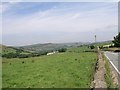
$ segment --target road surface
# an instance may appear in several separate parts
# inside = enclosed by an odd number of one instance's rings
[[[115,68],[116,71],[120,74],[120,60],[119,60],[120,58],[119,57],[120,57],[120,53],[113,53],[113,52],[108,52],[108,51],[107,52],[104,52],[105,56],[106,56],[114,68]],[[119,61],[119,62],[118,62]]]

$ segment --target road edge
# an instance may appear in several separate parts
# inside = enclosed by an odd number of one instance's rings
[[[104,54],[109,61],[110,63],[114,68],[117,72],[119,75],[120,73],[120,72],[111,61],[105,53],[104,51]]]

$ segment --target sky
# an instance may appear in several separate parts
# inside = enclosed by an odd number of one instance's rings
[[[118,32],[118,3],[116,2],[2,2],[2,4],[0,4],[0,9],[2,9],[0,12],[0,16],[3,16],[0,19],[2,22],[2,33],[0,33],[1,36],[2,34],[2,42],[4,45],[8,45],[17,46],[34,44],[39,43],[56,43],[77,42],[93,42],[95,41],[94,37],[95,35],[97,36],[97,40],[98,42],[103,41],[112,40],[114,36],[116,36]]]

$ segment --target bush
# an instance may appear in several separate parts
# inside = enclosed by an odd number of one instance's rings
[[[9,58],[24,58],[35,57],[43,55],[47,55],[48,52],[46,51],[36,52],[27,54],[23,54],[19,53],[22,51],[18,51],[15,53],[11,53],[3,54],[2,57]]]
[[[57,51],[59,52],[66,52],[67,49],[66,48],[62,48]]]
[[[19,54],[18,58],[26,58],[30,57],[30,54]]]
[[[119,34],[115,37],[113,38],[115,39],[111,42],[113,42],[115,47],[120,47],[120,31]]]
[[[93,45],[91,45],[90,48],[93,49],[96,47]]]
[[[17,53],[6,53],[8,54],[3,54],[2,57],[11,58],[15,58],[19,56]]]
[[[113,52],[120,52],[120,50],[116,50]]]
[[[101,49],[105,48],[103,46],[99,46],[100,50]]]

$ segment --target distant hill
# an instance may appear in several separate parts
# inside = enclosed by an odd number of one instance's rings
[[[47,51],[52,51],[57,50],[61,48],[65,48],[69,46],[62,44],[56,44],[50,43],[47,43],[43,44],[38,44],[30,45],[19,47],[17,47],[26,51],[34,52]]]
[[[76,42],[74,43],[51,43],[37,44],[23,46],[17,47],[11,46],[1,45],[0,43],[0,55],[4,55],[12,53],[13,54],[19,54],[17,53],[21,54],[25,54],[38,53],[50,52],[60,50],[58,49],[65,48],[74,47],[79,46],[84,44],[80,42]]]
[[[112,40],[107,40],[109,41],[105,41],[93,43],[90,44],[100,45],[99,46],[110,44],[112,44]]]
[[[40,44],[36,44],[24,46],[19,47],[17,47],[26,51],[34,52],[47,51],[53,51],[57,50],[61,48],[66,48],[78,46],[83,45],[84,44],[80,42],[75,42],[77,43],[48,43]]]
[[[54,51],[55,51],[62,48],[66,48],[75,47],[83,45],[94,44],[98,45],[111,44],[112,42],[112,40],[107,41],[94,43],[93,43],[85,42],[87,43],[80,42],[66,43],[51,43],[37,44],[23,46],[17,47],[11,46],[13,47],[9,46],[3,45],[0,44],[0,53],[4,54],[11,53],[15,53],[20,50],[22,50],[23,54],[24,53],[28,52],[26,53],[34,52],[38,53],[44,51],[49,51],[47,52]]]
[[[51,43],[37,44],[23,46],[17,47],[2,45],[0,43],[0,56],[10,58],[18,58],[16,57],[20,58],[23,58],[37,56],[45,55],[50,52],[57,51],[63,48],[80,47],[78,46],[85,45],[97,45],[101,46],[106,44],[110,44],[113,42],[111,41],[103,41],[105,42],[90,43],[89,42],[85,43],[80,42],[66,43]]]

